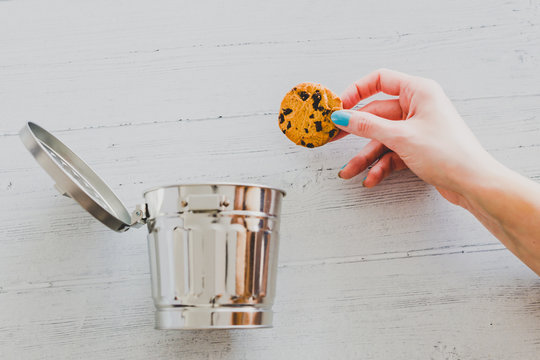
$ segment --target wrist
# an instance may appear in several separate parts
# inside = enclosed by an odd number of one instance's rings
[[[486,152],[475,161],[470,159],[458,169],[453,172],[451,182],[453,191],[461,195],[462,199],[459,205],[474,213],[478,208],[483,206],[484,200],[495,197],[500,193],[512,186],[512,180],[516,175],[513,171],[506,167]]]
[[[487,169],[483,169],[461,183],[463,201],[459,204],[468,210],[485,225],[492,234],[496,237],[513,253],[538,274],[540,275],[540,243],[538,242],[540,231],[540,185],[507,168],[493,159],[493,164]]]

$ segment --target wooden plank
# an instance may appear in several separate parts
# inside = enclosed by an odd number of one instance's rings
[[[131,208],[142,201],[142,191],[153,186],[174,183],[208,181],[254,182],[277,186],[288,190],[283,209],[281,260],[285,262],[320,261],[324,259],[360,258],[385,253],[405,254],[417,251],[441,252],[449,248],[458,251],[471,246],[484,246],[498,243],[475,219],[463,210],[447,203],[430,187],[408,172],[396,174],[375,189],[363,189],[360,184],[362,176],[352,182],[337,179],[337,171],[366,141],[352,137],[319,149],[310,150],[294,146],[278,131],[274,115],[200,121],[189,121],[115,128],[103,128],[59,132],[59,136],[95,168]],[[60,196],[52,187],[52,182],[25,150],[16,137],[8,136],[0,139],[0,155],[6,167],[0,171],[3,181],[0,191],[6,205],[0,209],[0,225],[5,252],[0,256],[7,267],[21,268],[20,259],[27,257],[34,267],[22,269],[23,275],[16,277],[9,273],[1,275],[9,285],[17,285],[23,280],[41,283],[61,279],[66,271],[77,277],[98,276],[111,270],[110,264],[120,264],[113,272],[114,276],[123,276],[130,272],[138,275],[147,273],[145,234],[144,229],[123,234],[113,233],[98,223],[69,199]],[[482,99],[457,103],[487,148],[503,162],[528,176],[540,179],[540,166],[534,159],[538,156],[540,129],[535,121],[540,105],[532,98],[507,98],[505,110],[499,111],[497,99]],[[69,255],[88,253],[88,264]],[[58,264],[51,268],[50,259],[57,259]]]
[[[5,291],[0,294],[3,309],[11,309],[0,313],[0,341],[3,357],[34,358],[126,358],[134,359],[197,358],[243,359],[308,358],[323,359],[336,357],[376,359],[385,357],[414,358],[486,359],[505,358],[533,359],[540,344],[538,302],[540,287],[537,277],[505,250],[435,256],[322,265],[298,264],[281,266],[279,270],[278,295],[275,307],[275,328],[268,330],[246,331],[153,331],[153,306],[150,301],[148,276],[92,281],[81,279],[55,283],[48,287]]]
[[[316,12],[301,21],[295,18],[304,5],[287,5],[287,12],[276,6],[265,10],[265,20],[245,19],[246,8],[237,4],[224,12],[205,12],[205,22],[213,25],[209,34],[203,35],[199,18],[170,10],[176,6],[172,3],[150,12],[136,13],[137,5],[126,13],[124,7],[106,6],[108,16],[96,16],[95,11],[79,4],[63,5],[68,16],[43,9],[40,16],[22,17],[31,5],[39,13],[40,4],[18,5],[7,2],[0,4],[6,11],[0,11],[0,79],[0,98],[4,99],[0,112],[0,133],[15,133],[25,120],[44,121],[51,129],[61,129],[211,118],[277,112],[282,96],[294,84],[305,81],[318,81],[339,92],[361,75],[383,66],[435,78],[442,83],[451,97],[458,99],[476,97],[538,94],[540,42],[538,11],[533,9],[534,5],[518,1],[498,4],[460,1],[444,5],[426,21],[425,12],[411,12],[410,4],[393,4],[394,12],[385,11],[385,26],[376,25],[357,15],[354,9],[344,17],[333,18]],[[372,1],[356,5],[375,13],[388,6]],[[286,27],[274,26],[277,17]],[[196,5],[186,13],[199,11]],[[424,9],[433,7],[427,2],[423,3]],[[442,14],[452,20],[441,21]]]

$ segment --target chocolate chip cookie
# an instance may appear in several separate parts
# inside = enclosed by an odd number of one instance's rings
[[[339,130],[331,120],[331,113],[342,108],[342,100],[330,90],[319,84],[311,83],[303,83],[296,86],[286,94],[281,104],[281,108],[279,114],[279,126],[283,133],[292,141],[298,145],[310,148],[318,147],[325,144],[338,134]]]

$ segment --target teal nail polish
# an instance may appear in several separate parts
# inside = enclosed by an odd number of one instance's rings
[[[342,126],[348,126],[349,122],[349,120],[352,114],[347,111],[339,110],[334,112],[333,112],[331,116],[331,120],[337,125]]]
[[[339,172],[338,173],[338,177],[341,178],[342,178],[341,175],[341,170],[343,170],[348,164],[348,163],[346,164],[341,167]]]
[[[367,176],[363,178],[362,182],[362,186],[366,187],[365,186],[364,183],[367,178]]]

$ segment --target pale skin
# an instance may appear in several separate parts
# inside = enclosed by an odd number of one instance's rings
[[[350,134],[372,139],[338,174],[343,179],[350,179],[372,166],[362,184],[368,188],[374,187],[393,172],[408,168],[424,181],[434,186],[445,199],[468,210],[496,237],[513,253],[540,276],[540,185],[507,168],[496,160],[484,149],[458,113],[440,86],[432,80],[384,69],[380,69],[364,77],[346,89],[342,96],[344,109],[350,109],[360,101],[380,92],[397,97],[393,99],[372,101],[358,111],[342,110],[350,114],[348,126],[336,125],[342,130],[335,140]],[[333,113],[333,120],[344,114]]]

